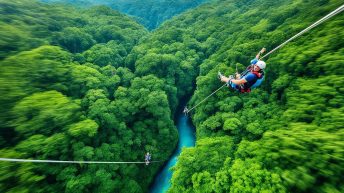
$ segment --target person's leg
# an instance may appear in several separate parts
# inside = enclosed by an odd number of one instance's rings
[[[220,80],[223,82],[228,83],[230,80],[230,78],[223,76],[221,76]]]
[[[223,82],[227,83],[227,86],[233,88],[234,90],[238,90],[238,86],[235,84],[231,82],[230,81],[231,78],[232,80],[233,76],[226,77],[219,72],[218,71],[219,80],[220,78],[221,82]]]
[[[221,74],[221,72],[218,72],[218,77],[222,82],[226,82],[226,83],[231,79],[229,78],[228,78]]]
[[[223,82],[227,83],[227,85],[228,85],[232,84],[230,82],[230,80],[234,77],[232,76],[227,77],[223,75],[219,72],[218,71],[218,76],[222,83]]]
[[[237,90],[239,90],[239,86],[231,82],[230,81],[229,86],[235,90],[239,91]]]

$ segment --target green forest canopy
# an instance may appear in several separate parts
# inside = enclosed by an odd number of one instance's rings
[[[87,7],[97,5],[105,5],[110,7],[114,9],[132,16],[149,30],[153,30],[157,28],[160,24],[176,15],[177,15],[189,9],[191,9],[210,0],[41,0],[42,2],[57,3],[62,3],[76,6],[77,7]]]
[[[298,1],[279,1],[269,2],[261,0],[233,1],[220,1],[204,5],[167,21],[151,34],[131,19],[106,7],[97,7],[86,10],[78,10],[62,6],[51,6],[30,1],[8,2],[0,0],[1,8],[1,42],[0,89],[1,93],[0,130],[1,157],[71,160],[105,160],[113,161],[142,160],[145,151],[153,152],[153,159],[166,160],[172,152],[177,140],[177,134],[172,118],[180,99],[193,93],[189,106],[196,104],[222,84],[215,78],[218,70],[228,75],[235,72],[235,65],[242,71],[262,46],[270,50],[339,6],[341,2],[336,0]],[[344,126],[343,72],[344,50],[343,13],[287,45],[267,58],[266,78],[263,85],[249,94],[240,94],[224,89],[195,109],[191,116],[196,128],[196,147],[184,149],[174,170],[171,192],[343,192]],[[134,165],[44,165],[3,163],[0,178],[1,192],[20,191],[51,192],[146,192],[160,166],[154,164],[149,167]],[[9,36],[6,30],[17,32]]]

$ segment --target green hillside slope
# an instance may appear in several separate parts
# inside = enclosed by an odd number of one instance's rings
[[[160,24],[176,15],[177,15],[189,9],[191,9],[209,0],[154,0],[41,0],[44,2],[65,3],[79,7],[84,7],[96,5],[106,5],[114,9],[132,16],[143,25],[150,30],[156,29]]]

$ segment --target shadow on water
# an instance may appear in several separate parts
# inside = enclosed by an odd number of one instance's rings
[[[175,121],[178,131],[179,140],[178,141],[178,145],[173,154],[168,161],[162,168],[158,174],[155,177],[154,183],[152,185],[149,192],[152,193],[163,193],[167,191],[170,186],[170,181],[172,177],[172,173],[174,173],[169,169],[172,167],[176,164],[178,156],[180,155],[182,147],[193,147],[195,144],[195,128],[192,123],[190,117],[184,115],[182,111],[183,111],[184,107],[187,103],[188,100],[183,100],[179,106],[176,112],[175,117]]]

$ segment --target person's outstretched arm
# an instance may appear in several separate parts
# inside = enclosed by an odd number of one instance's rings
[[[262,48],[258,53],[256,56],[256,58],[258,61],[261,55],[262,54],[267,50],[264,48]]]

